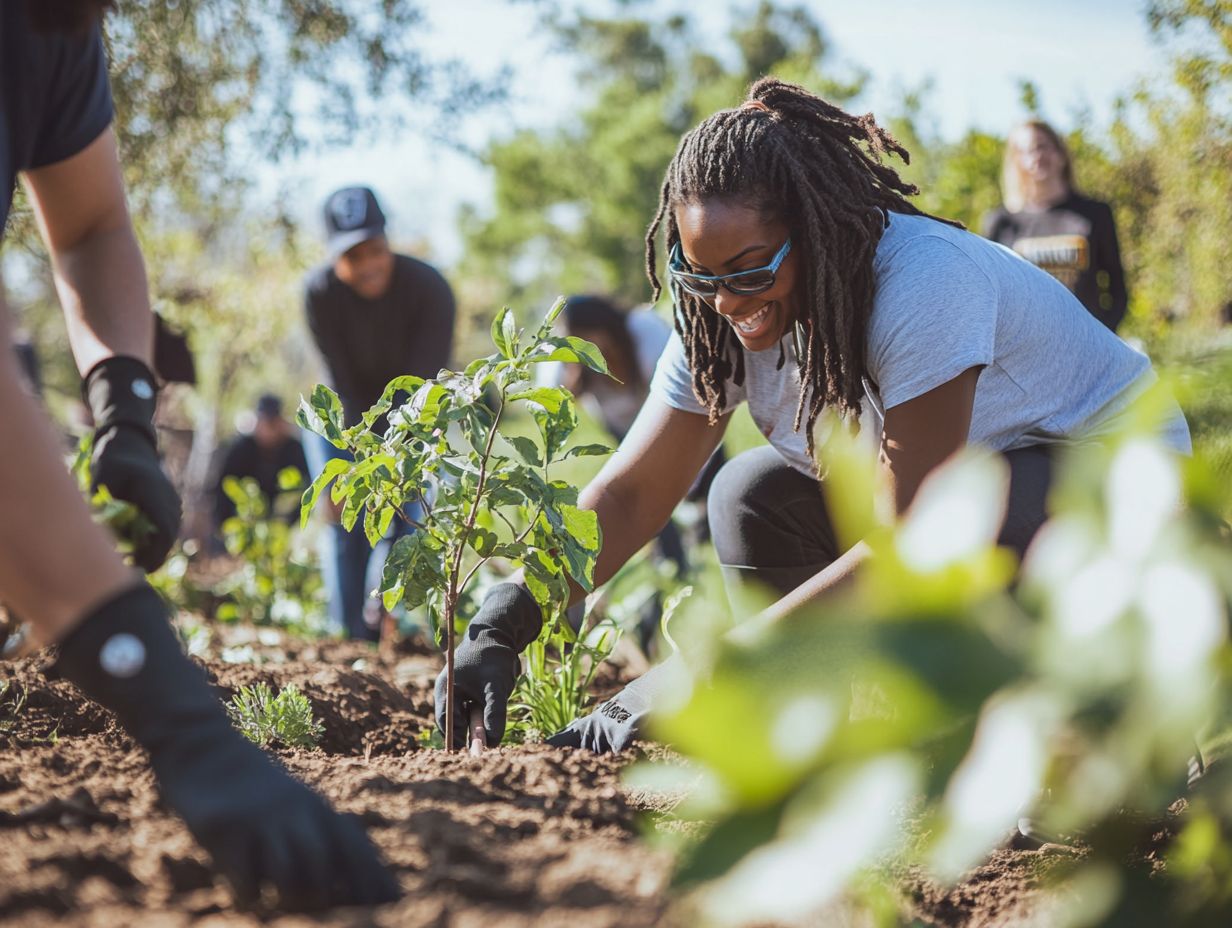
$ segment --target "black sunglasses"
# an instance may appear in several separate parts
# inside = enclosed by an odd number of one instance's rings
[[[722,275],[707,275],[694,273],[686,268],[679,242],[674,245],[669,256],[669,274],[686,291],[699,297],[714,297],[722,286],[735,295],[753,295],[764,292],[774,286],[778,269],[790,251],[791,241],[789,237],[769,263],[763,267]]]

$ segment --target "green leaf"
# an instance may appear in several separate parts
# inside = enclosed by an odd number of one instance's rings
[[[449,393],[439,384],[431,381],[427,381],[418,387],[407,402],[390,414],[390,424],[402,427],[425,426],[436,426],[440,424],[443,412],[449,403]]]
[[[558,296],[555,302],[546,315],[536,334],[536,338],[537,342],[541,342],[550,336],[553,327],[556,321],[563,311],[567,302],[565,296]]]
[[[345,449],[348,445],[343,437],[344,425],[344,415],[341,403],[336,393],[324,385],[317,384],[310,398],[306,400],[302,398],[297,413],[297,424],[325,438],[338,448]]]
[[[297,490],[303,486],[305,475],[296,467],[290,466],[280,469],[277,475],[277,483],[280,491],[290,491]]]
[[[509,395],[508,400],[513,401],[521,400],[535,403],[541,406],[549,413],[554,415],[559,412],[563,403],[571,402],[571,395],[568,390],[558,387],[536,387],[531,389],[518,392]]]
[[[508,436],[507,440],[516,450],[521,458],[528,464],[537,467],[541,467],[543,463],[541,453],[538,446],[531,438],[524,436]]]
[[[550,526],[556,546],[555,557],[562,557],[572,578],[587,590],[593,589],[593,572],[600,545],[600,533],[597,514],[590,510],[584,510],[571,505],[562,505],[545,509],[544,517]]]
[[[304,493],[301,504],[301,527],[305,527],[321,493],[335,478],[348,470],[352,462],[345,459],[332,458],[327,460],[321,474],[314,481]]]
[[[504,358],[511,359],[517,355],[518,342],[515,319],[510,307],[503,307],[493,320],[491,328],[491,338],[497,349]]]
[[[383,606],[390,612],[402,598],[404,590],[404,574],[408,571],[416,542],[413,536],[404,535],[396,540],[391,547],[383,566],[381,583],[378,590],[382,595]]]
[[[499,539],[495,533],[475,525],[471,530],[467,540],[470,545],[480,557],[488,557],[492,555],[498,545]]]
[[[552,498],[549,486],[537,471],[529,467],[514,465],[493,477],[489,484],[492,501],[501,505],[516,504],[520,498],[529,506],[537,508],[548,504]]]
[[[578,500],[579,492],[577,486],[562,480],[554,480],[546,486],[546,494],[552,505],[560,506],[562,505],[575,506]]]
[[[358,480],[351,485],[341,515],[341,524],[346,531],[352,531],[368,497],[372,493],[371,488],[366,481]]]
[[[572,399],[562,403],[554,413],[541,406],[531,406],[532,415],[544,441],[544,448],[547,461],[552,461],[567,442],[577,425],[577,417]]]
[[[374,423],[392,407],[398,393],[412,394],[426,382],[423,378],[412,375],[404,375],[395,378],[388,383],[377,402],[363,414],[361,423],[358,427],[351,429],[348,433],[355,433],[368,430]]]
[[[572,447],[565,452],[561,459],[566,459],[571,457],[592,456],[604,456],[612,453],[615,449],[603,444],[586,444]]]
[[[531,363],[540,363],[552,361],[560,361],[570,363],[582,363],[595,372],[610,376],[610,372],[603,356],[597,346],[590,342],[575,336],[555,336],[544,338],[535,351],[526,360]]]
[[[750,852],[771,842],[779,832],[785,803],[777,803],[769,807],[738,811],[713,827],[701,842],[690,851],[673,876],[673,885],[682,887],[715,879],[724,875]]]
[[[504,558],[515,561],[522,561],[528,554],[531,550],[530,546],[524,543],[512,542],[511,543],[499,544],[494,547],[490,553],[490,556]]]
[[[444,569],[446,551],[442,542],[428,531],[418,531],[410,535],[404,535],[395,542],[385,562],[380,589],[385,606],[391,609],[400,601],[413,610],[424,604],[446,585]]]
[[[387,503],[378,508],[366,510],[364,518],[364,526],[365,534],[370,546],[375,547],[385,536],[388,530],[395,512],[394,508]]]
[[[567,596],[568,583],[564,580],[560,568],[546,552],[537,550],[523,561],[524,579],[528,590],[544,612],[545,622],[551,620],[559,610],[558,606],[562,599],[562,583]]]

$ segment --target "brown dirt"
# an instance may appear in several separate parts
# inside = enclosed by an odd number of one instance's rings
[[[432,724],[431,687],[440,660],[422,641],[380,651],[354,642],[298,642],[245,629],[214,630],[208,654],[232,653],[233,663],[211,657],[205,664],[225,697],[238,686],[260,682],[280,687],[293,682],[307,695],[326,732],[319,751],[280,751],[281,762],[343,810],[360,815],[406,891],[402,901],[372,910],[339,910],[315,916],[240,913],[183,826],[158,800],[144,753],[120,731],[108,713],[83,699],[72,685],[44,677],[39,657],[0,666],[0,754],[0,925],[43,926],[297,926],[571,926],[693,925],[685,909],[670,911],[666,890],[671,860],[639,838],[645,813],[657,814],[663,832],[695,829],[669,815],[676,798],[631,791],[620,782],[626,760],[534,746],[500,749],[475,758],[419,748],[418,735]],[[942,928],[986,928],[1024,925],[1039,917],[1040,884],[1056,857],[1035,852],[1002,850],[952,889],[942,889],[911,872],[902,876],[904,923]],[[621,682],[605,671],[600,689],[612,692]],[[817,924],[863,924],[827,917]]]
[[[38,657],[0,667],[0,769],[0,924],[30,926],[202,925],[355,926],[654,926],[663,914],[669,860],[638,839],[638,812],[620,783],[622,760],[532,746],[488,752],[480,759],[417,748],[416,735],[431,724],[430,692],[436,666],[411,646],[382,657],[365,645],[329,642],[309,646],[265,647],[267,662],[255,665],[206,662],[222,691],[261,681],[278,687],[293,681],[307,695],[326,728],[321,750],[280,752],[286,766],[343,810],[360,815],[406,891],[402,901],[372,910],[337,910],[318,917],[239,913],[183,826],[157,799],[145,755],[117,728],[109,714],[84,700],[72,685],[44,677]],[[414,679],[399,687],[395,680],[413,673]]]

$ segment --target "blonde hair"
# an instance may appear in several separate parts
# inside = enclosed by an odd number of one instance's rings
[[[1036,130],[1046,136],[1062,155],[1063,163],[1062,174],[1066,187],[1071,193],[1075,191],[1075,187],[1072,160],[1068,147],[1058,133],[1046,122],[1036,119],[1030,119],[1016,126],[1007,137],[1002,163],[1001,180],[1003,203],[1010,212],[1019,212],[1025,205],[1025,180],[1018,166],[1016,156],[1016,146],[1013,141],[1014,135],[1026,129]]]

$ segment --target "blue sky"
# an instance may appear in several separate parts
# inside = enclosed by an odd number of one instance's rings
[[[932,80],[931,106],[941,133],[951,138],[973,126],[1001,133],[1023,115],[1018,102],[1018,81],[1027,77],[1039,86],[1046,116],[1064,129],[1072,125],[1085,106],[1098,124],[1115,96],[1131,91],[1138,81],[1166,70],[1166,55],[1148,33],[1140,0],[835,0],[802,0],[825,27],[836,63],[867,68],[872,80],[858,107],[878,113],[892,109],[904,90]],[[279,185],[295,191],[296,214],[315,229],[319,204],[330,190],[347,183],[364,182],[372,185],[387,206],[394,240],[425,245],[432,258],[448,266],[461,252],[453,218],[462,202],[484,205],[490,188],[487,174],[467,156],[435,146],[410,131],[398,139],[362,140],[347,148],[314,154],[261,174],[257,198],[268,198]],[[499,0],[457,0],[427,4],[431,29],[424,43],[444,56],[457,56],[482,73],[507,63],[513,70],[510,104],[466,124],[465,137],[473,146],[514,127],[554,126],[582,101],[569,58],[554,50],[537,27],[532,5]],[[659,14],[672,9],[691,12],[705,33],[718,43],[731,19],[731,5],[662,1],[631,5]],[[613,6],[608,0],[579,0],[584,8],[598,12]],[[752,9],[757,0],[748,0],[735,8]]]

